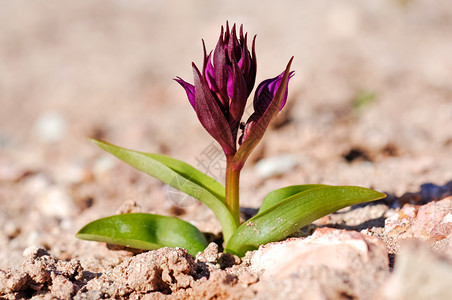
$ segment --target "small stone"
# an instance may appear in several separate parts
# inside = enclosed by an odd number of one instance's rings
[[[23,252],[23,257],[27,259],[34,259],[42,256],[49,255],[49,254],[45,249],[40,246],[36,245],[34,245],[27,247]]]
[[[142,210],[140,206],[136,203],[136,201],[129,199],[122,203],[116,212],[116,214],[136,213],[138,213],[142,212]]]
[[[411,220],[414,219],[417,213],[418,207],[409,204],[405,204],[399,213],[396,213],[389,217],[385,221],[385,232],[390,233],[397,234],[402,232],[406,232],[410,226]]]
[[[26,238],[27,245],[28,244],[39,244],[39,243],[42,238],[42,232],[37,230],[31,230],[33,231],[29,232]]]
[[[442,223],[445,218],[447,219],[447,215],[452,213],[452,197],[449,197],[440,201],[434,201],[420,207],[415,218],[412,223],[412,225],[406,233],[408,237],[413,237],[432,242],[435,242],[448,236],[451,232],[452,226],[451,228],[452,223]],[[441,224],[445,224],[442,227]]]
[[[430,202],[422,206],[418,206],[410,204],[405,204],[399,212],[386,219],[385,224],[385,233],[391,236],[397,236],[398,239],[417,238],[427,242],[432,245],[451,235],[452,231],[452,197],[448,197],[442,200]]]
[[[76,209],[75,205],[72,199],[65,190],[57,187],[49,187],[38,199],[38,208],[41,213],[47,216],[54,217],[62,218],[67,218],[71,216],[75,213]]]
[[[102,155],[102,156],[98,158],[95,162],[93,166],[93,173],[95,177],[102,177],[115,167],[117,163],[115,159],[109,155]]]
[[[213,243],[210,243],[202,253],[198,253],[197,257],[196,255],[196,260],[201,262],[205,262],[216,263],[218,258],[219,253],[218,252],[218,246],[216,243],[212,242]]]
[[[59,168],[56,178],[58,178],[58,181],[66,185],[77,184],[89,181],[92,179],[92,175],[88,169],[82,164],[78,163],[71,163],[73,164],[63,166],[63,167]]]
[[[266,178],[274,176],[283,174],[295,168],[298,164],[295,156],[288,154],[281,155],[263,159],[258,162],[255,167],[256,172],[258,176],[262,178]]]
[[[35,126],[35,131],[38,138],[43,142],[48,143],[52,143],[60,141],[66,133],[67,129],[67,125],[66,121],[62,115],[58,113],[54,112],[49,112],[44,114],[36,121]]]
[[[32,195],[37,195],[41,194],[52,185],[51,179],[44,175],[39,173],[37,174],[32,176],[26,180],[24,188],[25,189],[27,194]]]

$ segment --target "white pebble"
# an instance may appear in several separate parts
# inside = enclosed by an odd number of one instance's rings
[[[101,176],[106,174],[107,173],[116,166],[117,162],[117,159],[108,154],[109,155],[104,155],[98,158],[95,162],[93,168],[93,172],[95,176]]]
[[[39,249],[41,249],[41,247],[37,245],[32,245],[23,250],[23,254],[22,252],[23,257],[30,257],[34,256],[34,253],[38,252]]]
[[[76,209],[75,205],[72,200],[70,196],[63,190],[55,187],[56,188],[50,188],[46,191],[43,194],[38,200],[38,207],[40,212],[45,215],[51,217],[66,218],[72,216]]]
[[[53,112],[49,112],[44,114],[36,121],[35,126],[35,131],[38,138],[43,142],[47,143],[51,143],[59,141],[63,138],[66,133],[67,126],[66,121],[60,114]]]
[[[281,155],[263,159],[258,162],[255,167],[256,172],[259,177],[264,178],[283,174],[295,168],[298,163],[295,156],[288,154]]]

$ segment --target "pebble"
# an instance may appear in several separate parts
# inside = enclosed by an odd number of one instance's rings
[[[65,135],[67,131],[67,123],[65,119],[61,114],[54,112],[46,112],[38,118],[34,126],[35,132],[39,140],[45,143],[52,143],[60,141]]]
[[[448,197],[442,200],[430,202],[422,206],[409,204],[405,204],[399,212],[386,219],[384,232],[390,236],[396,236],[400,239],[415,238],[425,241],[432,245],[437,242],[446,238],[452,235],[452,197]]]
[[[43,174],[39,174],[39,173],[33,176],[32,176],[25,181],[25,186],[24,188],[28,195],[33,196],[31,195],[36,195],[41,193],[45,190],[50,187],[52,183],[50,178]]]
[[[117,214],[137,213],[143,212],[142,211],[142,209],[140,205],[135,201],[131,199],[127,199],[129,200],[124,201],[117,210],[116,213]]]
[[[41,232],[37,230],[33,230],[27,235],[26,239],[26,243],[29,244],[38,244],[41,240],[43,236],[42,232]]]
[[[28,246],[28,247],[24,249],[23,254],[22,252],[23,257],[28,258],[34,258],[48,253],[40,246],[35,244],[35,245]]]
[[[196,260],[202,262],[216,263],[216,262],[218,259],[219,254],[218,251],[218,246],[216,243],[212,242],[206,247],[206,249],[202,252],[197,254],[196,256]]]
[[[102,155],[102,156],[98,158],[95,162],[93,166],[93,172],[95,177],[101,177],[106,174],[111,170],[117,165],[117,159],[113,157],[110,155]]]
[[[389,217],[385,220],[385,233],[398,233],[407,231],[410,226],[410,220],[414,219],[416,215],[417,211],[416,207],[412,205],[404,205],[400,211],[400,212],[394,214]]]
[[[263,159],[256,163],[255,170],[258,176],[262,178],[266,178],[278,175],[281,175],[295,168],[298,164],[295,156],[288,154],[280,155]]]
[[[44,191],[38,199],[37,203],[39,211],[43,214],[50,217],[67,218],[71,216],[75,213],[76,209],[75,205],[72,199],[65,190],[58,187],[51,187]]]
[[[55,177],[60,182],[64,184],[77,184],[85,182],[89,180],[90,178],[89,170],[82,164],[78,163],[73,163],[59,168]]]

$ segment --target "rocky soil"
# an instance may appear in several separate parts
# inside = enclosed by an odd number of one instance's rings
[[[452,257],[452,47],[452,6],[448,0],[436,1],[435,5],[419,0],[397,1],[287,1],[277,5],[272,1],[151,1],[28,1],[2,0],[0,11],[0,229],[0,299],[102,299],[106,298],[133,299],[451,299]],[[291,83],[288,103],[247,164],[242,174],[241,199],[243,220],[253,215],[267,192],[287,185],[309,183],[367,186],[386,193],[388,198],[372,203],[348,208],[318,220],[286,240],[261,246],[241,259],[221,252],[221,242],[211,244],[194,258],[183,249],[166,248],[145,252],[75,239],[74,233],[90,220],[123,212],[138,211],[177,216],[188,221],[214,238],[221,231],[218,223],[206,207],[125,165],[88,142],[87,137],[96,137],[133,149],[164,154],[184,160],[221,181],[224,176],[224,163],[217,146],[200,126],[182,89],[170,79],[178,75],[191,82],[191,61],[201,64],[201,37],[211,49],[225,20],[242,23],[251,36],[257,32],[258,82],[280,73],[293,54],[296,74]]]

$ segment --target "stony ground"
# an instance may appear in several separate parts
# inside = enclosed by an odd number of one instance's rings
[[[448,0],[436,1],[435,6],[424,1],[287,1],[276,6],[273,1],[182,1],[79,1],[75,2],[2,0],[0,12],[0,229],[0,300],[26,297],[95,299],[108,298],[192,298],[329,299],[451,299],[452,254],[452,66],[450,34],[452,27],[452,6]],[[257,32],[258,82],[280,73],[293,54],[296,75],[291,82],[289,102],[242,172],[241,198],[243,218],[251,217],[268,191],[291,184],[316,183],[366,186],[387,193],[389,198],[371,204],[349,208],[323,218],[286,241],[265,245],[241,259],[220,253],[214,243],[195,258],[180,249],[164,249],[141,253],[76,239],[74,235],[87,221],[130,210],[172,215],[191,222],[203,231],[218,234],[220,226],[207,208],[103,153],[86,139],[92,136],[134,149],[170,155],[190,163],[221,181],[224,175],[221,155],[197,120],[181,88],[170,79],[178,75],[191,82],[191,61],[201,64],[201,37],[211,49],[226,19],[243,24],[251,36]]]

